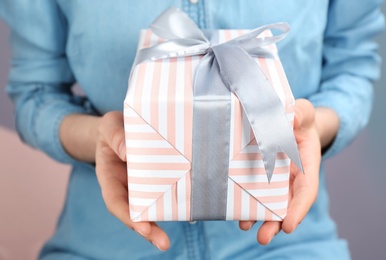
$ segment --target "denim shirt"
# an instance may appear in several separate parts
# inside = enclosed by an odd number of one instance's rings
[[[308,99],[317,107],[327,107],[333,109],[340,118],[339,131],[334,141],[324,155],[324,159],[333,156],[348,145],[368,121],[372,102],[372,83],[379,75],[380,59],[376,53],[376,44],[370,40],[384,28],[384,20],[379,8],[382,0],[317,0],[232,1],[210,0],[140,0],[91,1],[57,0],[1,0],[0,5],[0,15],[11,28],[12,64],[7,91],[15,103],[16,127],[23,141],[31,146],[43,151],[56,160],[74,165],[70,180],[66,203],[58,224],[57,231],[44,248],[41,255],[42,259],[137,259],[155,257],[162,259],[246,259],[259,257],[265,259],[284,257],[291,259],[313,258],[328,259],[344,259],[350,257],[345,242],[337,238],[335,226],[328,214],[328,201],[322,169],[318,199],[298,229],[291,235],[279,234],[268,247],[263,247],[256,243],[256,231],[259,225],[247,232],[240,231],[236,222],[197,222],[192,224],[184,222],[165,222],[160,224],[169,234],[172,247],[165,253],[160,252],[109,214],[104,205],[93,167],[76,161],[65,152],[58,137],[59,125],[64,117],[71,113],[102,114],[112,110],[122,110],[130,69],[135,56],[139,30],[147,28],[158,15],[169,6],[180,7],[203,29],[252,29],[262,25],[281,21],[289,23],[292,29],[287,38],[278,44],[279,54],[295,97]],[[74,83],[79,83],[85,95],[75,95],[71,89]]]

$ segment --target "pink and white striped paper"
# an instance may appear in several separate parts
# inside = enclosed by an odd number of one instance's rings
[[[139,64],[133,71],[124,105],[124,116],[127,152],[127,165],[130,214],[133,221],[190,221],[191,169],[192,145],[192,114],[193,108],[192,83],[195,70],[202,56],[174,58]],[[232,94],[231,144],[226,220],[273,220],[280,221],[286,216],[288,200],[290,160],[283,152],[278,154],[273,176],[270,184],[268,183],[259,149],[247,119],[237,98]],[[294,99],[279,59],[271,59],[255,58],[265,73],[281,100],[290,122],[293,123],[294,111]],[[140,37],[138,49],[151,46],[162,40],[148,30],[142,30]],[[221,43],[248,32],[243,30],[219,30]],[[266,31],[264,37],[271,33]],[[268,47],[277,49],[274,45]]]

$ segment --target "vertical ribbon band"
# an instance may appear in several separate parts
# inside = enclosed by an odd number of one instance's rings
[[[265,47],[283,39],[290,29],[287,23],[279,23],[263,26],[230,41],[221,44],[211,43],[189,17],[178,9],[170,8],[158,17],[151,26],[153,32],[165,41],[139,51],[133,67],[143,62],[152,61],[166,58],[205,55],[197,67],[193,84],[193,124],[192,169],[191,220],[225,220],[226,214],[228,173],[229,167],[231,107],[231,92],[237,96],[247,117],[259,146],[264,163],[268,182],[271,180],[278,150],[283,151],[299,169],[303,171],[301,160],[292,128],[286,116],[285,111],[279,98],[261,69],[252,57],[261,57],[268,58],[275,57],[276,53]],[[261,38],[255,38],[268,29],[277,29],[283,31],[281,35]]]
[[[191,180],[192,184],[191,195],[191,220],[224,220],[226,216],[227,183],[228,179],[230,137],[231,93],[228,87],[223,83],[219,73],[219,65],[213,55],[206,55],[201,61],[196,71],[196,75],[194,83],[193,104],[193,126],[192,163]]]

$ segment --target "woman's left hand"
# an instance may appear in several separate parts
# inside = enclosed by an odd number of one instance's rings
[[[304,175],[296,166],[291,163],[290,175],[289,198],[288,211],[286,216],[282,222],[272,221],[265,221],[261,226],[258,232],[257,237],[258,242],[263,245],[267,245],[272,239],[281,229],[288,234],[293,232],[304,218],[316,199],[319,185],[319,171],[321,160],[321,138],[317,128],[315,117],[315,110],[312,104],[308,101],[304,99],[296,100],[295,109],[294,133],[297,142],[305,173]],[[256,221],[240,221],[239,225],[242,230],[249,230]]]

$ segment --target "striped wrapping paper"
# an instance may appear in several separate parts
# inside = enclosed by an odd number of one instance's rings
[[[195,69],[202,56],[173,58],[139,64],[133,71],[124,105],[124,117],[127,152],[127,166],[130,214],[133,221],[190,221],[191,170],[192,146],[192,85]],[[236,96],[232,94],[231,137],[230,165],[228,183],[226,220],[271,220],[280,221],[286,216],[288,200],[290,160],[284,153],[278,153],[274,173],[270,184],[268,183],[259,149],[247,119]],[[288,120],[293,124],[294,112],[294,99],[279,59],[256,58],[281,100],[287,114]],[[162,41],[149,30],[142,30],[138,48],[145,48]],[[221,43],[248,32],[244,30],[219,30]],[[267,30],[265,36],[272,35]],[[268,47],[276,49],[275,44]]]

